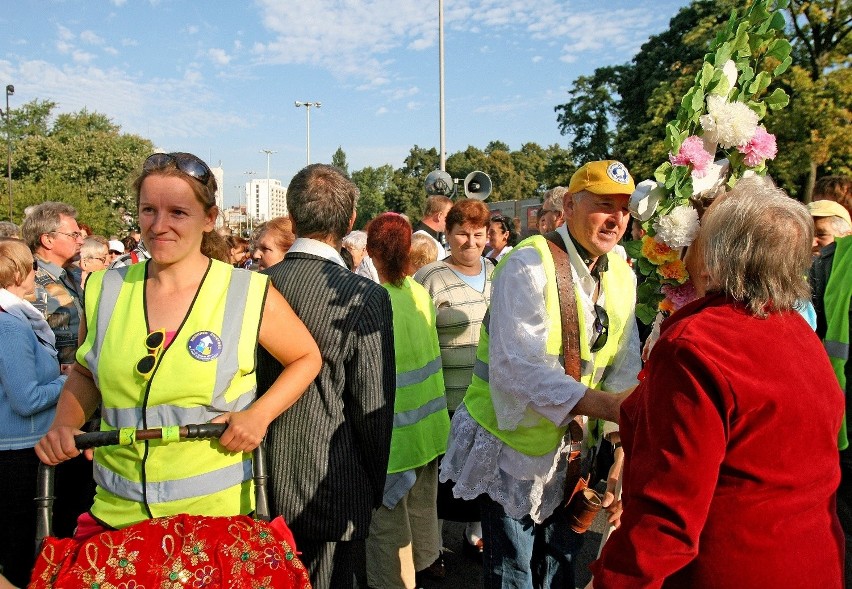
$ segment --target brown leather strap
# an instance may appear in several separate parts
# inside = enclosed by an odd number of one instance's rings
[[[580,382],[581,369],[580,360],[579,322],[569,256],[555,241],[551,234],[546,234],[546,238],[556,267],[556,279],[561,318],[564,365],[565,373]],[[554,239],[561,239],[561,235]]]

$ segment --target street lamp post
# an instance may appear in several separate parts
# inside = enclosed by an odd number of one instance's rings
[[[266,149],[262,149],[259,153],[265,153],[267,157],[267,172],[266,176],[267,198],[267,205],[268,209],[271,209],[271,205],[270,198],[271,200],[270,177],[270,158],[271,154],[277,153],[277,151]]]
[[[11,133],[10,112],[9,97],[14,94],[15,90],[14,85],[10,84],[6,86],[6,109],[4,116],[6,126],[7,144],[7,173],[8,189],[9,211],[9,221],[13,222],[13,201],[12,190],[11,167],[11,158],[12,148]]]
[[[251,221],[252,218],[249,214],[249,206],[251,183],[251,177],[257,174],[253,171],[247,171],[243,173],[248,177],[248,181],[249,185],[246,190],[246,214],[248,215],[247,220],[247,227],[250,236],[252,230],[252,226]]]
[[[239,214],[238,221],[238,236],[243,237],[242,229],[242,225],[244,212],[242,206],[243,194],[245,190],[245,186],[236,185],[235,188],[238,189],[238,210]]]
[[[307,129],[306,133],[307,137],[306,142],[306,157],[307,165],[310,165],[310,111],[311,107],[321,108],[321,102],[309,102],[295,101],[294,104],[296,108],[304,106],[306,109],[306,123]]]
[[[445,124],[444,76],[444,19],[443,0],[439,0],[439,132],[440,154],[439,160],[441,172],[446,170]]]

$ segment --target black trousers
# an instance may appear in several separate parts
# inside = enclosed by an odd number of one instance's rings
[[[37,493],[36,484],[39,461],[33,449],[0,451],[0,492],[3,502],[0,514],[0,564],[3,568],[3,573],[15,586],[24,587],[29,583],[31,571],[35,561],[35,534],[36,508],[34,500]],[[55,477],[55,496],[53,526],[53,535],[57,537],[70,537],[75,529],[77,517],[91,508],[94,494],[94,484],[92,476],[92,464],[82,456],[66,462],[57,467]]]

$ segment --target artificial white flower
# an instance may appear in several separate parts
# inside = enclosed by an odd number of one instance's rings
[[[658,204],[666,195],[665,187],[654,180],[644,180],[636,185],[635,191],[631,194],[628,205],[631,215],[638,220],[644,222],[651,218],[655,212]]]
[[[727,60],[723,67],[723,72],[727,79],[729,84],[729,88],[735,88],[739,75],[737,67],[733,60]]]
[[[690,205],[681,205],[676,207],[667,215],[661,217],[654,222],[655,238],[663,242],[671,248],[676,249],[690,245],[695,238],[699,227],[699,220],[697,211]]]
[[[707,100],[708,113],[700,117],[700,123],[705,132],[705,136],[711,143],[717,143],[726,149],[742,145],[750,141],[755,132],[758,122],[757,114],[742,102],[729,102],[722,96],[710,96]]]

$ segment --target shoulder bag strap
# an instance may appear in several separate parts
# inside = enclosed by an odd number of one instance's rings
[[[561,236],[555,231],[545,235],[555,264],[557,286],[561,318],[564,362],[565,373],[579,382],[581,373],[580,368],[580,353],[579,322],[576,301],[569,257]]]

